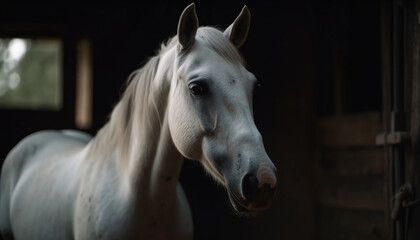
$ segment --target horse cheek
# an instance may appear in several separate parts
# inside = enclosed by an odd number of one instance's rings
[[[169,123],[169,127],[172,139],[176,147],[181,154],[185,157],[189,159],[196,160],[200,159],[202,154],[201,145],[201,139],[202,137],[200,133],[201,131],[200,124],[198,119],[191,110],[191,108],[186,107],[186,104],[181,101],[173,101],[172,105],[169,109],[169,115],[168,119]]]

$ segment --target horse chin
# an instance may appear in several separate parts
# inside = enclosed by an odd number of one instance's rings
[[[240,216],[247,217],[253,217],[257,215],[258,211],[253,211],[253,210],[248,208],[246,204],[237,199],[234,194],[229,191],[228,190],[228,195],[232,206],[236,214]]]
[[[235,194],[229,191],[228,190],[228,195],[232,206],[236,212],[240,215],[248,216],[252,216],[256,215],[260,212],[268,209],[271,205],[271,200],[269,200],[267,204],[263,206],[259,205],[260,206],[257,206],[253,203],[247,203],[244,201],[239,200]]]
[[[232,208],[233,214],[237,215],[239,217],[252,218],[258,216],[258,213],[260,212],[255,212],[250,210],[245,207],[231,196],[232,195],[228,194]]]

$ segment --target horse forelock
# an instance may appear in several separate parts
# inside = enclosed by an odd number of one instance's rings
[[[244,65],[246,64],[244,59],[238,50],[228,38],[223,34],[222,30],[216,27],[203,26],[198,28],[196,35],[196,40],[201,42],[210,49],[227,61],[235,65]],[[188,55],[191,51],[195,51],[193,46],[185,50],[181,50],[179,47],[179,55],[178,53],[179,64],[182,64],[184,60],[188,57]],[[171,40],[171,45],[176,44],[176,36]]]
[[[244,66],[245,62],[239,51],[223,33],[220,29],[213,27],[200,27],[197,32],[196,37],[206,43],[211,49],[217,53],[223,58],[228,61],[234,64],[240,64]]]

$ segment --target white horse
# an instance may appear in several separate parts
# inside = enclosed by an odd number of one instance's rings
[[[183,191],[177,180],[181,170],[184,158],[200,161],[210,175],[226,188],[233,207],[239,212],[252,212],[270,207],[276,184],[276,170],[266,153],[261,136],[254,123],[252,109],[252,92],[257,79],[244,68],[243,61],[237,49],[246,39],[250,22],[250,12],[245,6],[232,25],[223,32],[211,27],[199,27],[194,3],[183,11],[179,21],[177,35],[162,46],[159,54],[153,57],[140,69],[133,74],[124,94],[112,113],[110,120],[94,138],[75,131],[43,131],[29,136],[20,142],[7,156],[2,170],[0,204],[0,229],[4,239],[37,239],[41,240],[74,239],[190,239],[193,235],[193,223],[190,209]]]

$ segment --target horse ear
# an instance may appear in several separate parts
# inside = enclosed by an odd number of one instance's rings
[[[232,43],[238,48],[242,46],[246,39],[249,31],[251,16],[250,12],[247,6],[245,5],[239,15],[231,25],[224,31],[224,35],[229,38]]]
[[[185,8],[180,17],[178,24],[177,32],[178,36],[178,41],[183,49],[186,49],[192,45],[195,39],[195,36],[199,25],[198,20],[195,9],[195,4],[193,3],[191,4]]]

